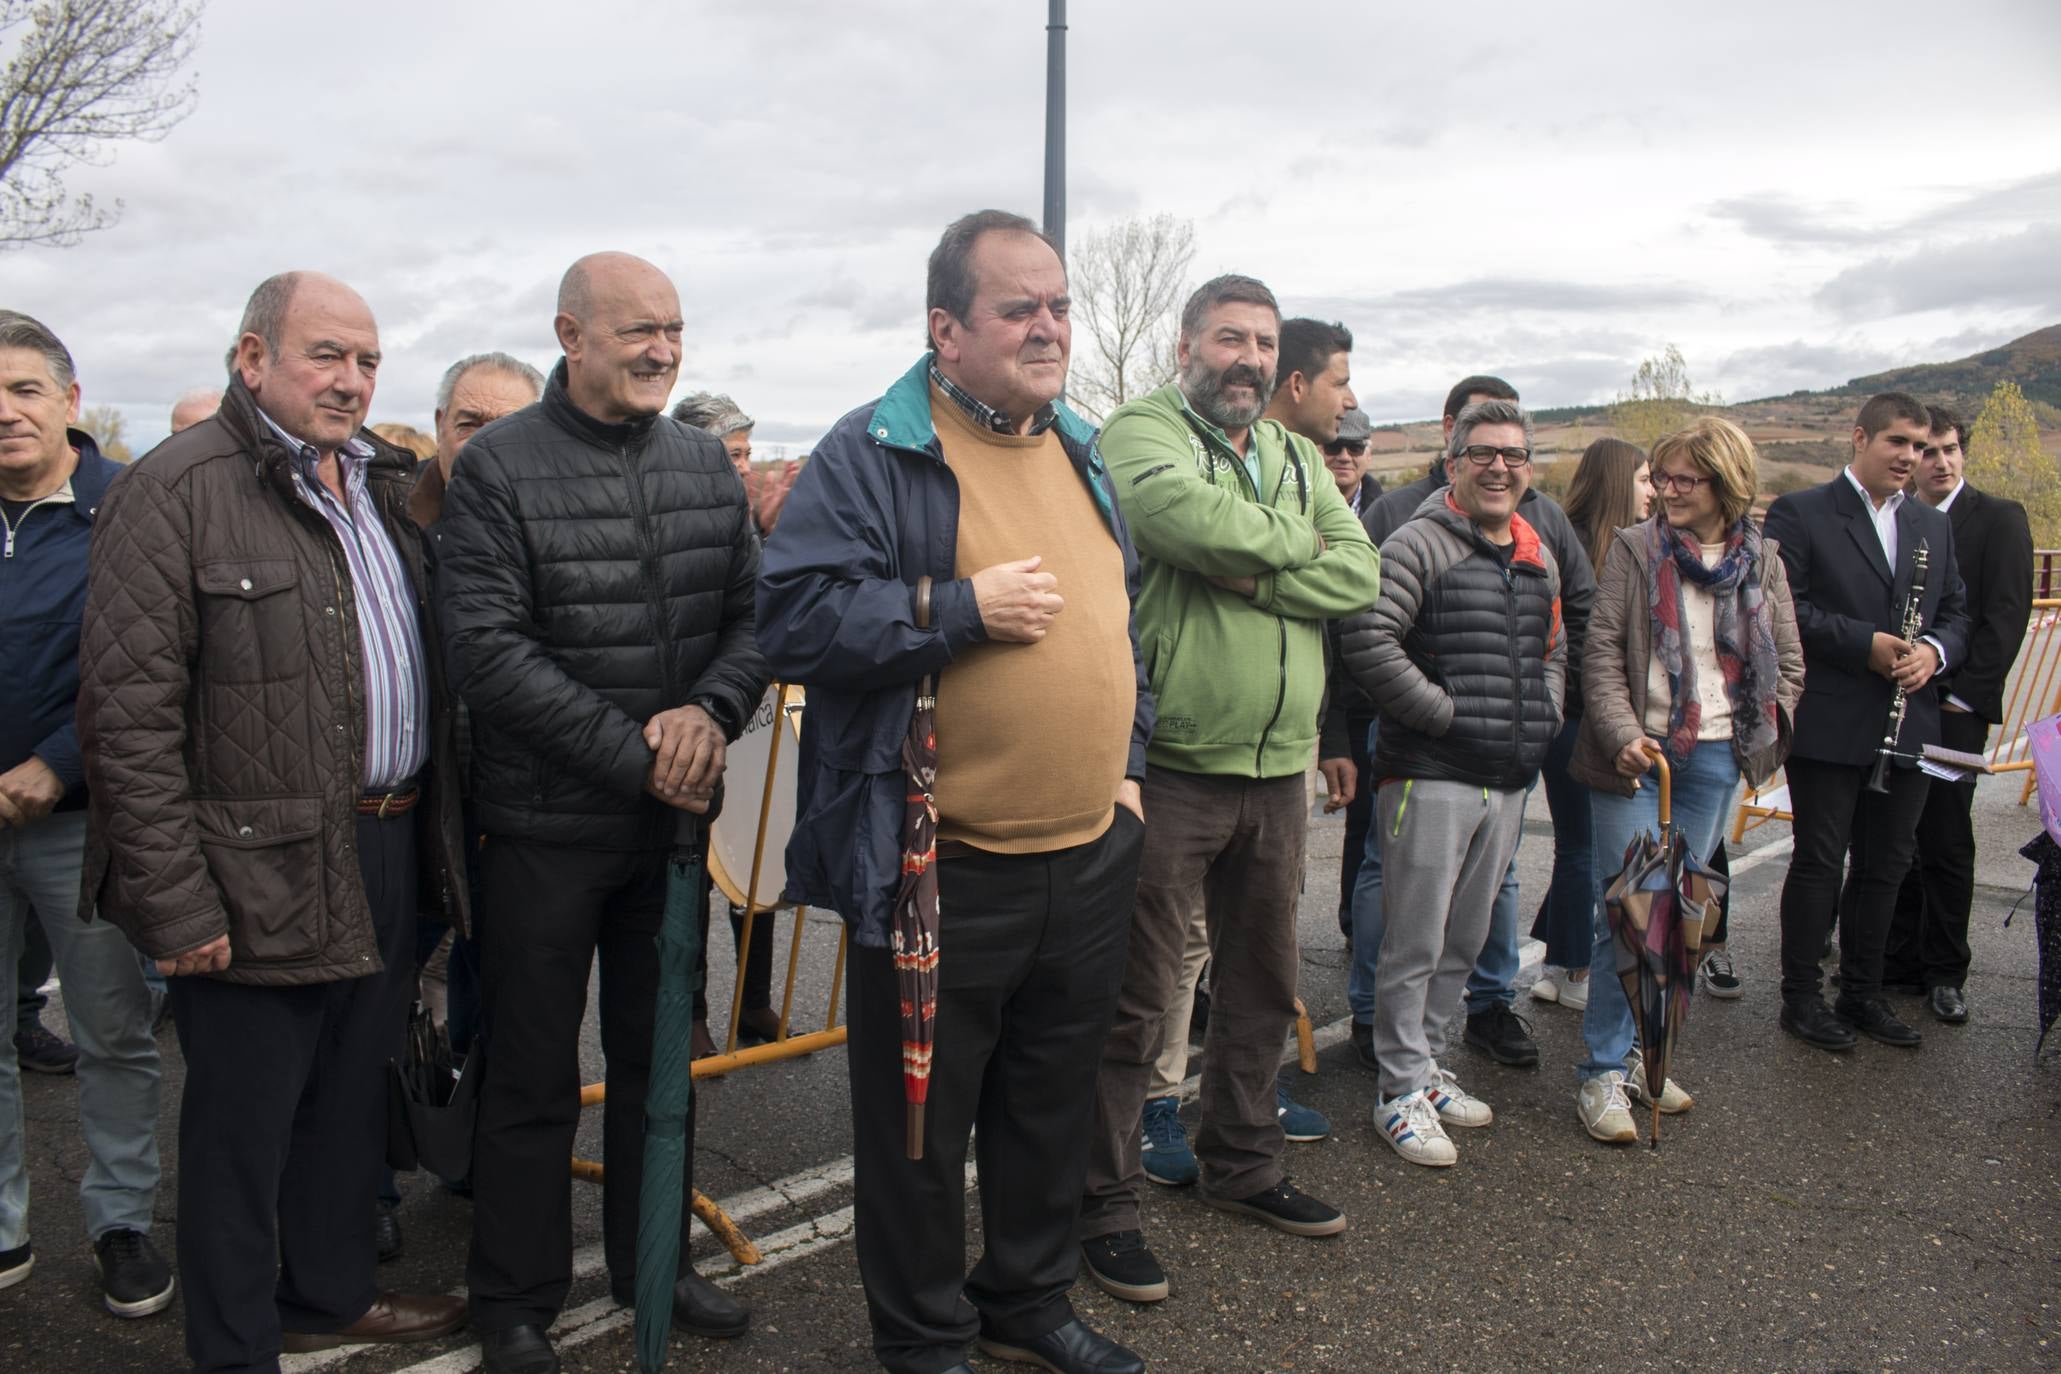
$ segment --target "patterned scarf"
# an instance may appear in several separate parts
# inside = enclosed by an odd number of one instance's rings
[[[1685,766],[1698,741],[1702,715],[1693,650],[1684,643],[1683,578],[1712,593],[1715,606],[1714,645],[1731,707],[1734,739],[1741,753],[1750,755],[1767,747],[1777,739],[1779,667],[1772,626],[1761,583],[1762,534],[1745,516],[1727,534],[1724,556],[1714,568],[1703,564],[1699,544],[1673,529],[1660,512],[1647,521],[1646,542],[1653,652],[1666,674],[1671,692],[1668,736],[1662,745],[1672,767]]]

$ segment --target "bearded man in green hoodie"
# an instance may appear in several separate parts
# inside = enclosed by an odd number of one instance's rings
[[[1205,902],[1215,971],[1201,1077],[1201,1123],[1196,1142],[1203,1200],[1301,1236],[1332,1236],[1346,1227],[1340,1211],[1297,1190],[1283,1174],[1274,1077],[1294,1011],[1297,958],[1295,927],[1308,809],[1303,776],[1314,756],[1325,677],[1324,621],[1365,610],[1378,597],[1378,556],[1310,443],[1263,416],[1275,385],[1281,318],[1273,293],[1252,277],[1221,276],[1201,286],[1182,310],[1177,381],[1112,413],[1099,442],[1144,566],[1135,614],[1140,647],[1159,708],[1143,787],[1148,821],[1124,984],[1100,1071],[1081,1226],[1084,1260],[1098,1285],[1126,1301],[1159,1301],[1170,1286],[1139,1231],[1140,1119],[1166,1009],[1178,977],[1189,913]]]

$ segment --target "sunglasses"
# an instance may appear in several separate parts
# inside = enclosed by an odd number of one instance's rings
[[[1336,439],[1327,443],[1323,447],[1324,454],[1329,457],[1338,457],[1348,453],[1355,458],[1365,456],[1370,442],[1366,440],[1349,441]]]

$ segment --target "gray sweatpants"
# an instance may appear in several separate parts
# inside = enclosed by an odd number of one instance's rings
[[[1432,1085],[1432,1065],[1445,1051],[1449,1026],[1468,975],[1484,945],[1498,888],[1520,840],[1526,792],[1435,780],[1393,780],[1380,785],[1374,822],[1382,827],[1385,928],[1380,948],[1374,1015],[1374,1037],[1383,1099],[1392,1099]]]

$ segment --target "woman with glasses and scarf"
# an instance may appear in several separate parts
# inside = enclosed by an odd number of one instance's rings
[[[1803,655],[1784,566],[1748,514],[1758,486],[1754,446],[1742,430],[1724,419],[1706,416],[1653,446],[1650,469],[1660,508],[1654,516],[1609,537],[1584,654],[1585,713],[1569,772],[1590,788],[1596,872],[1615,872],[1633,836],[1658,829],[1658,789],[1652,754],[1664,754],[1673,773],[1673,820],[1699,858],[1715,850],[1741,781],[1765,782],[1786,755],[1803,682]],[[1579,1066],[1578,1114],[1591,1136],[1613,1144],[1637,1139],[1627,1094],[1647,1105],[1629,1005],[1616,977],[1593,978],[1582,1025],[1588,1058]],[[1608,923],[1599,915],[1593,922],[1592,968],[1615,968]],[[1665,1113],[1688,1110],[1691,1098],[1669,1079],[1658,1107]]]

